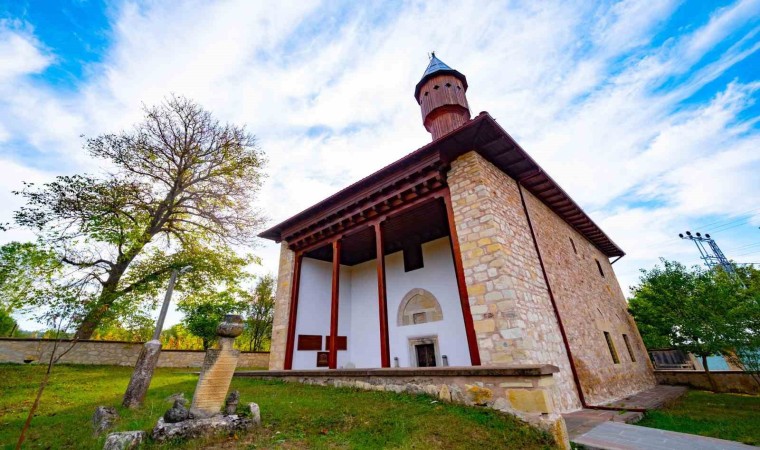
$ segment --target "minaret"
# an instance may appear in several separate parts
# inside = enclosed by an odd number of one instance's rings
[[[432,53],[429,64],[421,79],[417,84],[415,90],[415,98],[420,105],[425,128],[431,133],[434,140],[461,126],[470,119],[470,112],[465,93],[468,87],[466,77],[461,73],[451,68],[440,60]]]

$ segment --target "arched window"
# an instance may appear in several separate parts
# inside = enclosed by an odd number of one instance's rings
[[[429,292],[423,289],[415,288],[408,292],[404,297],[399,307],[398,316],[398,326],[404,326],[439,321],[443,319],[442,309],[436,298]]]

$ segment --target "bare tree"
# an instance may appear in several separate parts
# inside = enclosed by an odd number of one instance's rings
[[[16,224],[36,229],[40,244],[50,249],[83,280],[87,280],[97,292],[75,336],[87,340],[101,322],[119,313],[120,305],[155,296],[173,268],[191,265],[196,269],[184,282],[191,288],[221,282],[234,283],[237,274],[253,257],[239,257],[229,246],[233,244],[250,244],[263,220],[250,204],[260,185],[264,158],[253,137],[243,127],[220,123],[198,104],[183,97],[172,96],[160,105],[144,109],[146,117],[130,131],[104,135],[85,141],[91,156],[105,160],[115,169],[105,177],[82,175],[62,177],[40,187],[29,184],[19,193],[28,203],[15,213]]]

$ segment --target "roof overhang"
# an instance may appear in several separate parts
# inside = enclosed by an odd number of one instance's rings
[[[284,230],[293,230],[308,226],[314,222],[338,214],[348,206],[376,193],[378,189],[397,178],[401,178],[413,167],[438,163],[445,164],[470,151],[474,150],[509,176],[517,181],[608,257],[624,256],[625,254],[582,209],[515,141],[488,113],[484,112],[457,129],[428,144],[277,225],[263,232],[258,236],[279,242],[287,237],[282,235]]]

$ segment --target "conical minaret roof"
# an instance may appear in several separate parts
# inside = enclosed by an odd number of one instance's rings
[[[435,51],[431,55],[430,61],[422,77],[415,87],[415,99],[419,99],[419,93],[423,84],[429,79],[436,75],[449,74],[457,77],[462,81],[465,91],[468,87],[466,77],[458,71],[453,69],[435,56]]]

